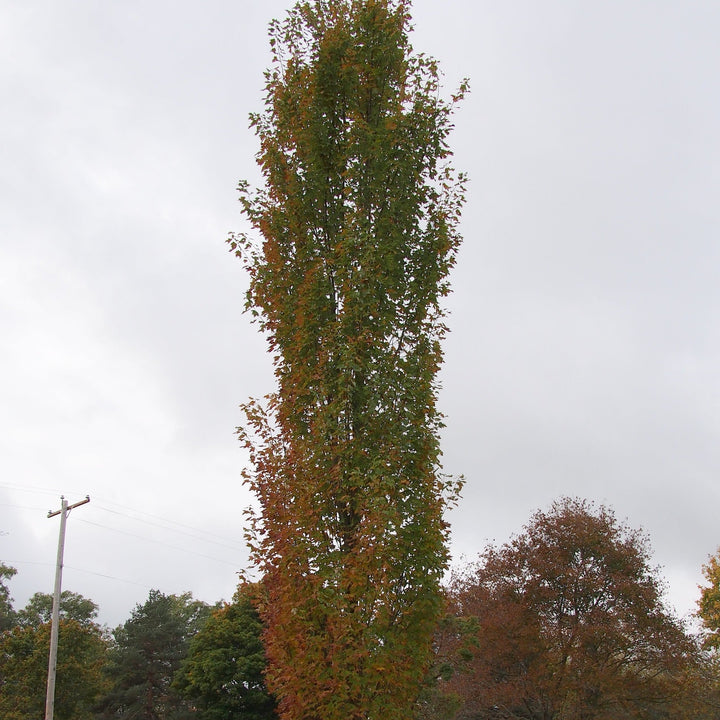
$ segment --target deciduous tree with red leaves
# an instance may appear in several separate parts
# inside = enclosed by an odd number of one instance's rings
[[[651,565],[646,536],[617,521],[612,510],[579,500],[565,499],[555,503],[548,512],[537,512],[521,533],[503,547],[487,546],[478,564],[456,582],[452,591],[457,615],[475,620],[469,642],[464,643],[470,659],[447,685],[463,702],[458,718],[524,718],[530,720],[620,720],[626,718],[699,717],[693,706],[699,679],[697,644],[663,605],[661,583]]]
[[[260,239],[238,234],[229,240],[250,273],[248,305],[269,339],[278,387],[266,402],[246,405],[248,423],[240,433],[253,459],[246,479],[260,501],[250,532],[251,548],[263,575],[268,600],[260,609],[264,623],[269,686],[279,699],[281,717],[297,720],[405,719],[410,715],[430,654],[432,635],[441,606],[440,582],[447,564],[445,507],[458,488],[441,473],[438,433],[443,421],[435,403],[444,324],[441,304],[460,239],[456,229],[464,192],[463,178],[452,170],[447,140],[453,103],[441,100],[436,62],[412,52],[409,41],[409,3],[402,0],[322,0],[298,3],[284,21],[271,24],[272,66],[267,73],[265,111],[251,118],[260,140],[259,160],[266,186],[256,192],[241,184],[241,204]]]

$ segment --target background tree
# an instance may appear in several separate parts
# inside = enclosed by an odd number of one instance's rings
[[[256,607],[259,589],[256,585],[243,584],[238,589],[232,602],[214,610],[198,633],[191,639],[188,655],[176,677],[176,686],[198,708],[198,717],[202,720],[224,720],[235,717],[247,720],[270,720],[276,717],[274,700],[265,687],[264,676],[266,661],[262,639],[262,626]]]
[[[703,643],[705,648],[716,652],[720,651],[720,549],[716,554],[710,557],[707,564],[703,566],[703,574],[708,584],[704,586],[700,586],[701,594],[698,604],[698,614],[704,629]]]
[[[429,661],[432,635],[441,606],[439,586],[447,561],[444,509],[457,487],[440,473],[436,374],[442,359],[440,343],[445,331],[441,302],[460,239],[455,229],[463,199],[463,182],[448,165],[451,106],[440,99],[436,62],[410,52],[408,2],[398,0],[327,0],[298,3],[283,23],[271,23],[272,68],[268,71],[265,112],[251,118],[262,145],[258,158],[267,186],[255,194],[241,184],[243,211],[263,238],[258,248],[244,235],[230,237],[231,247],[242,256],[251,277],[247,304],[268,336],[278,387],[266,406],[247,404],[248,429],[240,433],[251,453],[254,470],[246,478],[261,502],[251,532],[251,547],[265,579],[269,601],[260,608],[265,625],[269,685],[279,698],[282,717],[300,719],[407,718]]]
[[[5,720],[36,720],[44,716],[50,634],[50,623],[43,621],[31,606],[33,600],[22,612],[23,622],[0,635],[0,716]],[[107,641],[103,630],[91,620],[81,621],[62,617],[59,626],[59,644],[55,693],[55,719],[60,720],[90,720],[93,716],[93,706],[106,690],[103,668],[106,659]],[[95,603],[74,593],[73,598],[85,607],[96,609]]]
[[[190,593],[179,595],[167,595],[152,589],[145,604],[138,604],[127,621],[113,632],[114,642],[109,655],[107,674],[113,686],[100,705],[101,718],[130,718],[141,720],[179,720],[190,715],[187,705],[172,686],[173,678],[185,657],[190,639],[200,628],[210,611],[207,605],[193,599]]]
[[[705,697],[708,712],[713,713],[712,718],[720,718],[720,550],[718,550],[702,568],[707,584],[699,587],[701,594],[698,603],[698,616],[702,625],[702,643],[705,653],[707,681]]]
[[[462,705],[461,697],[449,681],[454,675],[463,671],[464,665],[473,657],[465,646],[467,642],[471,642],[476,630],[476,624],[473,620],[459,616],[454,610],[453,604],[449,601],[447,611],[438,624],[433,641],[433,661],[425,677],[422,691],[418,699],[415,715],[416,720],[450,720],[456,717]]]
[[[649,563],[649,548],[645,536],[618,522],[610,509],[566,498],[554,504],[548,513],[537,512],[522,533],[500,548],[486,547],[477,566],[456,582],[453,589],[458,614],[476,619],[477,627],[466,672],[456,674],[449,684],[464,699],[459,718],[521,718],[549,720],[556,718],[613,718],[700,717],[692,704],[698,668],[697,647],[663,605],[661,584]]]
[[[7,565],[4,563],[0,563],[0,633],[12,627],[15,623],[15,614],[12,603],[13,599],[10,595],[10,591],[7,584],[17,572],[15,568]]]
[[[98,614],[98,605],[91,600],[77,593],[65,590],[61,593],[59,610],[61,618],[75,621],[81,625],[90,625],[94,623]],[[28,601],[23,609],[17,612],[17,622],[24,626],[37,626],[51,621],[52,613],[53,595],[37,591]]]

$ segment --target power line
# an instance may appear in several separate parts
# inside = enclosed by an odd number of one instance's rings
[[[0,503],[0,507],[6,507],[19,509],[23,509],[37,511],[43,511],[46,509],[35,506],[31,506],[21,505],[6,503]]]
[[[150,590],[153,587],[131,580],[93,571],[75,567],[74,566],[66,565],[65,567],[74,571],[96,576],[107,579],[109,579],[137,586]]]
[[[5,483],[0,483],[0,488],[12,490],[21,491],[39,494],[51,495],[57,498],[58,491],[54,489],[37,487],[38,486],[24,485],[17,485]],[[79,491],[71,490],[75,494],[81,494]]]
[[[190,554],[212,560],[233,567],[237,567],[237,563],[232,563],[221,559],[169,544],[162,541],[151,538],[145,537],[126,531],[92,522],[81,518],[80,522],[114,532],[136,538],[145,542],[149,542],[161,545],[186,554]]]
[[[166,547],[175,553],[183,553],[178,559],[190,555],[230,568],[235,572],[248,562],[243,540],[228,537],[151,513],[114,502],[106,498],[101,500],[105,505],[98,505],[96,495],[92,506],[103,512],[137,522],[157,529],[158,533],[139,534],[103,523],[81,518],[75,521],[134,538],[143,543],[152,543]],[[190,538],[195,547],[200,543],[207,543],[235,553],[237,561],[224,560],[214,555],[189,549],[152,537],[153,534],[175,532],[179,538],[183,536]],[[147,589],[152,588],[149,584],[111,575],[91,569],[72,567],[74,571],[97,577]],[[0,482],[0,488],[10,489],[42,495],[55,493],[38,486],[19,486]],[[51,563],[28,560],[20,560],[16,563],[22,566],[38,565],[50,567]],[[16,504],[7,503],[9,507],[23,507]],[[35,511],[42,508],[26,508]]]
[[[159,520],[171,525],[175,525],[201,533],[206,534],[225,540],[232,542],[238,542],[237,540],[218,535],[198,527],[183,523],[151,513],[114,502],[100,496],[99,500],[123,509],[138,515],[143,515],[154,519]],[[109,510],[116,513],[121,514],[117,511]]]
[[[182,530],[173,528],[158,524],[142,518],[132,516],[125,513],[98,505],[96,505],[97,508],[106,512],[140,522],[148,525],[180,534],[198,540],[234,550],[241,549],[238,546],[244,545],[243,541],[235,540],[206,531],[201,529],[175,522],[174,524],[193,530],[196,534],[189,533]],[[217,540],[211,540],[202,537],[203,534],[226,541],[221,543]],[[166,522],[174,522],[146,513],[142,513],[151,517],[155,517]],[[234,543],[234,545],[228,545],[226,542]]]
[[[142,515],[160,521],[169,525],[173,525],[190,530],[201,535],[206,535],[235,545],[244,546],[244,541],[217,534],[204,529],[140,510],[111,501],[107,498],[99,497],[95,495],[95,499],[138,515]],[[57,491],[35,486],[22,486],[4,483],[0,483],[0,488],[57,496]],[[100,505],[94,504],[98,509],[152,525],[152,523],[140,517],[135,517],[114,509]],[[7,504],[1,506],[14,507],[33,510],[44,510],[44,508]],[[155,525],[158,527],[182,534],[181,530]],[[200,537],[190,535],[196,539],[204,539]],[[233,546],[222,545],[234,550]],[[202,540],[206,542],[213,542],[209,540]],[[214,542],[219,545],[223,543]]]
[[[76,566],[65,564],[64,567],[69,570],[99,577],[141,587],[148,590],[153,589],[153,586],[142,583],[132,580],[78,567]],[[35,565],[49,567],[54,567],[53,563],[36,561],[18,560],[10,559],[2,562],[13,567],[17,565]]]

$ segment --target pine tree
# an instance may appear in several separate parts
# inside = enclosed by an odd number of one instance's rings
[[[112,687],[98,706],[98,717],[107,719],[120,717],[141,720],[183,720],[192,714],[173,684],[174,677],[186,656],[190,640],[201,628],[211,610],[205,603],[193,599],[190,593],[179,595],[166,595],[158,590],[151,590],[145,603],[137,605],[128,620],[113,631],[114,641],[106,671]]]

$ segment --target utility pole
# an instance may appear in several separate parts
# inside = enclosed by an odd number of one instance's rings
[[[48,512],[48,518],[61,515],[55,580],[53,600],[49,659],[45,716],[45,720],[53,720],[58,641],[59,619],[59,608],[61,592],[62,575],[64,548],[66,521],[70,510],[90,502],[90,497],[86,495],[86,499],[69,506],[67,500],[61,495],[61,510]]]

